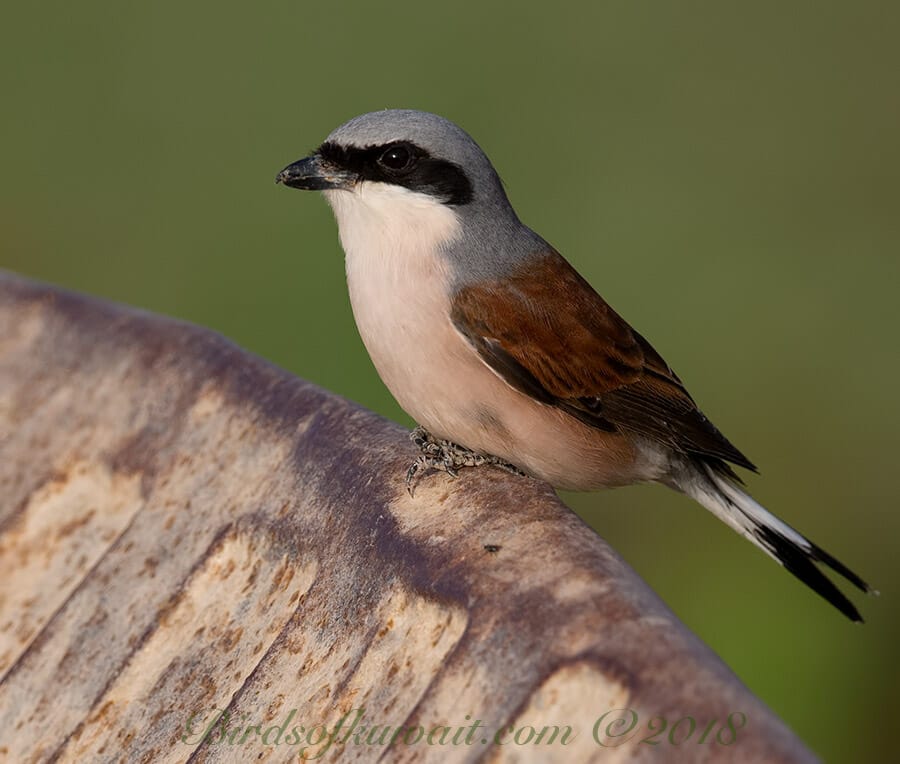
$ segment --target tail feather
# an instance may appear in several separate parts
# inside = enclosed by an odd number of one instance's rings
[[[870,593],[871,589],[861,578],[829,554],[772,514],[725,476],[706,466],[699,466],[688,480],[678,481],[678,487],[739,533],[765,552],[853,621],[862,622],[862,618],[854,605],[815,564],[821,563],[843,577],[863,592]]]

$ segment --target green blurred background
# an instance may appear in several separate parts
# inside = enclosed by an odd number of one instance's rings
[[[900,12],[895,2],[709,2],[612,2],[558,6],[528,2],[509,9],[486,3],[425,4],[174,2],[9,3],[0,14],[0,267],[213,327],[264,357],[398,421],[410,423],[381,385],[357,336],[348,303],[335,225],[323,200],[272,185],[275,172],[313,147],[336,125],[359,113],[389,106],[437,111],[465,127],[492,157],[522,218],[557,246],[672,363],[711,418],[760,466],[764,477],[749,480],[757,497],[883,590],[880,599],[856,598],[869,623],[858,628],[696,505],[657,486],[564,497],[611,543],[737,674],[829,762],[886,761],[898,712],[900,614],[894,601],[900,572],[898,497],[900,198]]]

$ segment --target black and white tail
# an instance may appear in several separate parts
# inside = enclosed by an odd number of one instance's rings
[[[859,622],[863,620],[856,608],[823,572],[815,564],[821,563],[842,576],[863,592],[872,593],[870,587],[858,576],[837,560],[767,510],[727,477],[708,465],[698,465],[688,478],[678,481],[677,487],[765,552],[852,620]]]

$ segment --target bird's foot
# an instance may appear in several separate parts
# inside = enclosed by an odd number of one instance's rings
[[[438,440],[421,426],[417,426],[410,434],[410,438],[422,451],[407,471],[406,484],[410,496],[414,495],[417,474],[426,474],[431,471],[442,471],[454,478],[458,476],[458,470],[464,467],[476,467],[484,465],[495,466],[518,476],[526,476],[519,468],[495,456],[482,454],[448,440]]]

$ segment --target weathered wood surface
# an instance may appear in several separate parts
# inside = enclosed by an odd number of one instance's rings
[[[802,762],[815,760],[798,739],[683,625],[609,547],[556,498],[549,486],[488,468],[425,478],[412,500],[404,490],[403,473],[415,454],[403,429],[252,356],[210,331],[0,273],[0,761],[295,761],[306,742],[346,720],[334,739],[306,749],[306,755],[341,761],[729,761]],[[632,709],[638,724],[628,735],[593,739],[594,722],[610,709]],[[698,726],[686,743],[672,744],[668,729],[688,715]],[[525,743],[530,726],[560,725],[557,740]],[[642,743],[654,715],[669,722],[657,745]],[[391,748],[385,726],[408,728]],[[202,739],[218,708],[229,713]],[[690,724],[682,721],[673,739],[681,740]],[[729,715],[738,733],[730,746]]]

